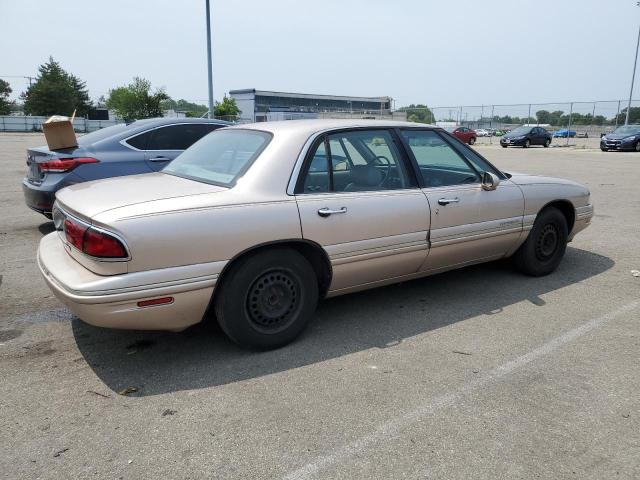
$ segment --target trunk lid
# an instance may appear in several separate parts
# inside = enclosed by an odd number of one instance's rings
[[[155,201],[227,191],[227,188],[194,181],[160,172],[145,174],[133,175],[80,183],[61,189],[56,195],[57,200],[65,207],[85,218],[90,219],[101,213],[117,208]]]
[[[84,156],[88,154],[85,148],[79,147],[75,147],[67,149],[63,149],[54,151],[49,150],[47,146],[41,146],[28,149],[26,162],[27,166],[27,172],[26,177],[29,182],[36,185],[40,185],[44,180],[46,176],[46,172],[43,172],[40,166],[41,163],[58,158],[64,158]]]

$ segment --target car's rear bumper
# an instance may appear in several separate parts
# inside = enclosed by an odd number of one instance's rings
[[[26,179],[24,179],[22,185],[23,192],[26,205],[33,210],[43,214],[49,218],[51,218],[51,212],[53,204],[55,201],[55,192],[31,183]]]
[[[217,279],[217,275],[200,276],[179,281],[158,278],[152,283],[123,288],[106,288],[110,285],[117,284],[120,277],[133,274],[128,274],[104,277],[93,273],[75,261],[67,252],[57,232],[45,236],[41,241],[37,257],[38,266],[47,284],[56,297],[83,321],[96,326],[121,329],[164,330],[180,331],[201,321],[210,302]],[[148,307],[139,307],[138,302],[162,297],[173,297],[172,303]]]

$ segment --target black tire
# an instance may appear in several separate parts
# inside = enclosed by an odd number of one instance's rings
[[[559,265],[565,253],[568,235],[568,228],[566,218],[557,208],[549,207],[539,213],[526,241],[518,249],[513,258],[516,268],[527,275],[536,276],[543,276],[552,273]]]
[[[242,347],[261,350],[266,350],[281,347],[293,341],[304,329],[312,317],[318,302],[318,287],[316,274],[307,260],[297,251],[287,248],[275,248],[242,258],[225,273],[215,299],[215,312],[219,325],[229,338]]]
[[[530,147],[531,143],[530,139],[526,139],[524,144],[523,147],[524,148],[528,148]]]
[[[508,146],[509,145],[503,144],[501,144],[502,148],[507,148]]]
[[[469,145],[474,145],[476,141],[476,138],[475,137],[471,137],[469,141]]]
[[[640,141],[638,141],[637,143],[636,141],[635,147],[636,148],[634,148],[636,152],[640,152]]]
[[[551,140],[548,138],[546,138],[543,145],[545,147],[543,148],[548,148],[550,146]]]
[[[601,151],[606,152],[608,151],[608,149],[604,147],[600,146],[602,147],[600,147]]]

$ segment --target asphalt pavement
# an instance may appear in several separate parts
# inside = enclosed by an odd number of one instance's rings
[[[603,153],[595,148],[501,148],[496,144],[476,148],[503,170],[546,174],[578,180],[590,188],[596,211],[592,226],[574,239],[558,272],[543,278],[528,278],[513,271],[507,261],[482,265],[322,302],[312,325],[296,343],[276,351],[260,353],[242,351],[225,339],[218,329],[198,326],[181,333],[126,332],[94,328],[73,317],[51,294],[36,269],[35,254],[39,239],[53,229],[49,221],[24,206],[21,189],[27,147],[45,143],[39,134],[0,134],[0,437],[0,477],[8,479],[138,478],[431,479],[543,478],[548,479],[639,479],[640,471],[640,279],[630,273],[640,268],[640,153]]]

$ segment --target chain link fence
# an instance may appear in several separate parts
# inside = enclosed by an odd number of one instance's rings
[[[493,142],[492,138],[521,125],[530,125],[541,126],[557,135],[553,143],[560,144],[563,139],[565,144],[580,145],[589,145],[599,140],[600,136],[613,130],[624,123],[628,100],[612,100],[610,101],[536,103],[440,107],[429,108],[431,123],[443,125],[460,125],[477,130],[482,129],[487,130],[492,135],[478,141]],[[631,114],[630,123],[640,123],[640,101],[634,99],[631,103]]]

